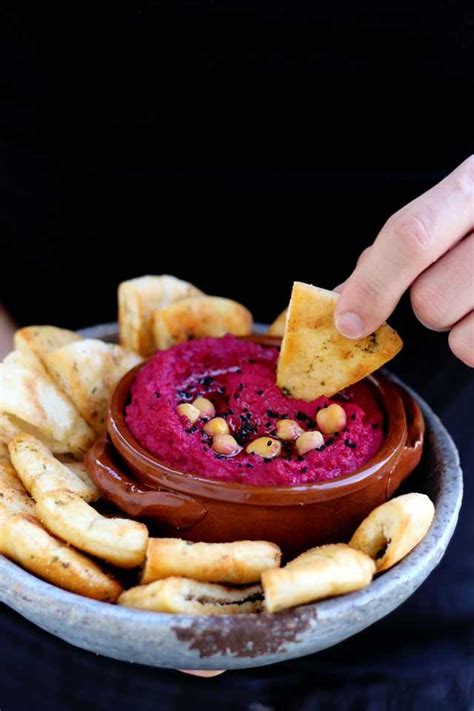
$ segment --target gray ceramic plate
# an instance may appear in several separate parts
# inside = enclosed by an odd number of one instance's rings
[[[200,618],[139,611],[93,601],[59,589],[29,574],[0,555],[0,600],[37,625],[60,638],[84,649],[118,659],[158,667],[214,669],[234,669],[265,665],[313,653],[333,645],[364,629],[392,611],[409,597],[422,583],[442,558],[456,525],[462,497],[462,478],[457,451],[449,435],[438,418],[416,394],[428,425],[425,453],[420,467],[410,479],[409,489],[426,492],[436,504],[436,515],[430,531],[420,545],[399,564],[375,580],[364,590],[337,598],[272,615],[266,614]],[[115,340],[117,326],[110,324],[85,331],[85,335]]]

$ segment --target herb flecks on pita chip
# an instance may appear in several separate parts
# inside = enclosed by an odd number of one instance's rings
[[[46,355],[44,360],[46,367],[53,379],[68,396],[75,405],[88,424],[99,434],[105,432],[107,407],[114,388],[125,373],[143,360],[140,356],[117,345],[105,343],[96,339],[84,339],[77,342],[71,343]]]
[[[22,514],[35,515],[35,505],[33,500],[24,487],[15,470],[11,464],[4,459],[0,463],[0,528],[8,518],[17,514]]]
[[[340,334],[334,325],[334,314],[338,297],[336,293],[299,282],[294,283],[287,321],[277,368],[277,384],[285,393],[294,398],[311,401],[323,395],[329,397],[369,375],[395,356],[401,350],[403,343],[399,336],[388,324],[384,324],[372,334],[367,337],[356,340],[347,339]]]
[[[24,486],[33,498],[37,501],[43,494],[56,489],[64,489],[77,495],[87,502],[94,501],[100,498],[100,493],[88,475],[87,469],[82,462],[75,462],[63,463],[38,439],[28,434],[24,433],[17,436],[10,441],[8,447],[13,465]]]
[[[18,513],[8,517],[0,527],[0,552],[4,555],[30,572],[57,586],[83,596],[107,602],[115,602],[123,590],[121,584],[107,572],[99,567],[97,563],[49,533],[41,524],[37,518],[27,513]]]

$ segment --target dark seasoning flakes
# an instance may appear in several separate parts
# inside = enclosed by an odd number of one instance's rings
[[[314,419],[302,411],[298,411],[296,414],[295,418],[301,422],[307,422],[311,427],[314,423]],[[320,407],[318,406],[317,410],[319,411]]]
[[[369,336],[365,339],[366,343],[356,343],[355,346],[364,352],[369,353],[373,353],[377,349],[378,343],[378,335],[376,331]]]

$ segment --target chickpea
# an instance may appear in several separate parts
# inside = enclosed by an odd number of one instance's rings
[[[195,407],[189,403],[184,403],[177,406],[176,410],[179,415],[187,418],[190,423],[193,424],[199,419],[201,415],[199,409]]]
[[[308,431],[300,435],[296,441],[296,450],[298,455],[302,456],[307,453],[313,450],[318,449],[324,444],[324,439],[322,434],[318,431]]]
[[[220,434],[229,434],[229,428],[227,423],[225,419],[221,417],[214,417],[205,424],[203,428],[204,432],[209,435],[213,437]]]
[[[234,437],[229,434],[217,434],[213,439],[212,445],[212,449],[218,454],[223,456],[230,457],[234,456],[240,452],[242,448],[238,444]]]
[[[345,410],[338,404],[334,403],[325,408],[318,411],[316,415],[316,421],[319,428],[323,434],[330,435],[345,429],[347,419]]]
[[[276,436],[280,439],[286,441],[292,441],[297,439],[304,431],[296,421],[291,419],[281,419],[276,424]]]
[[[192,405],[200,411],[200,417],[205,418],[210,418],[214,417],[216,413],[215,408],[213,404],[209,399],[202,397],[198,397],[193,401]]]
[[[281,443],[276,439],[269,437],[260,437],[247,445],[246,452],[250,454],[254,453],[265,459],[271,459],[280,455],[281,451]]]

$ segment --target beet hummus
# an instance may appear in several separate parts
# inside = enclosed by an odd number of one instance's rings
[[[244,483],[261,486],[293,486],[329,480],[352,472],[373,458],[381,446],[384,438],[383,415],[370,386],[363,381],[330,398],[321,397],[310,403],[285,396],[275,384],[278,348],[258,344],[228,335],[222,338],[205,338],[178,345],[168,350],[157,352],[139,372],[131,388],[131,401],[126,410],[126,423],[131,433],[142,447],[171,467],[209,479]],[[288,418],[296,420],[303,430],[318,430],[315,420],[317,410],[336,402],[345,410],[347,421],[343,431],[324,436],[324,445],[299,457],[291,442],[283,442],[280,455],[272,459],[246,453],[245,446],[260,436],[275,436],[277,421]],[[198,397],[205,397],[213,403],[217,416],[225,419],[233,436],[244,449],[232,458],[223,457],[212,450],[212,438],[203,431],[207,419],[200,419],[193,425],[175,410],[181,403],[191,403]]]

